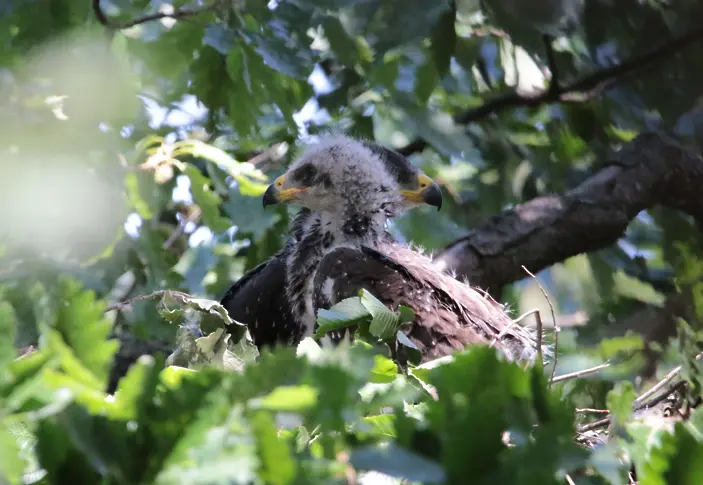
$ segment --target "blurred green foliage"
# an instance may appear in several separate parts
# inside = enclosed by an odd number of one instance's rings
[[[104,393],[118,337],[172,346],[185,316],[207,310],[210,319],[222,318],[205,299],[217,299],[230,283],[281,248],[292,208],[261,209],[259,195],[292,159],[302,139],[332,130],[377,140],[400,150],[447,189],[441,214],[418,209],[394,222],[396,237],[437,250],[497,212],[534,197],[566,190],[600,169],[606,154],[651,127],[672,131],[685,142],[700,138],[700,87],[703,83],[700,46],[684,49],[578,103],[517,106],[459,123],[465,111],[504,93],[544,90],[547,59],[542,34],[551,33],[562,84],[640,54],[700,26],[701,2],[596,0],[573,2],[542,0],[527,11],[514,10],[522,2],[409,0],[152,1],[8,0],[0,5],[0,201],[4,214],[0,241],[0,483],[234,483],[343,483],[346,456],[352,465],[424,483],[538,483],[563,483],[565,474],[574,472],[577,483],[627,483],[628,460],[640,461],[640,483],[700,483],[700,416],[666,434],[642,423],[628,427],[631,397],[646,386],[634,378],[650,358],[634,312],[663,306],[676,292],[690,294],[693,309],[668,348],[662,348],[653,377],[661,377],[685,355],[683,374],[700,394],[697,360],[703,305],[700,233],[691,217],[659,207],[638,215],[616,245],[562,262],[538,274],[562,321],[583,313],[588,324],[560,332],[559,375],[611,360],[611,366],[596,377],[567,381],[548,390],[540,369],[527,371],[497,360],[490,349],[472,349],[434,371],[405,374],[363,346],[296,356],[292,350],[256,358],[244,336],[225,340],[210,327],[198,355],[201,363],[227,357],[227,363],[190,372],[146,358],[133,367],[114,398]],[[573,444],[575,408],[609,408],[631,436],[588,451]],[[536,306],[549,313],[535,281],[526,279],[503,288],[503,298],[518,313]],[[139,300],[120,311],[103,313],[105,305],[162,290],[181,291],[203,300],[176,310],[174,301]],[[516,447],[504,447],[496,431],[509,430]],[[428,383],[447,398],[434,402],[426,393]],[[39,350],[17,360],[15,350],[33,345]],[[378,330],[388,327],[373,312],[367,307]],[[340,314],[326,314],[328,324],[339,325]],[[281,420],[296,423],[277,434]],[[377,414],[382,405],[394,408],[393,414]]]

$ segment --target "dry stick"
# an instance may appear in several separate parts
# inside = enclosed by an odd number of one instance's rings
[[[674,392],[678,390],[686,384],[685,380],[681,379],[673,384],[671,384],[667,390],[654,398],[644,403],[634,407],[634,411],[639,411],[645,408],[655,406],[670,396]]]
[[[647,391],[634,400],[633,405],[635,407],[639,405],[655,394],[662,389],[680,373],[682,369],[682,366],[678,366],[671,371],[660,381]]]
[[[641,405],[650,397],[666,386],[670,382],[677,376],[679,375],[682,370],[682,364],[673,369],[663,378],[651,388],[640,396],[633,402],[633,406],[637,407]],[[700,360],[703,356],[703,351],[695,356],[695,360]],[[680,381],[668,388],[672,391],[680,384]],[[651,402],[646,404],[651,405]]]
[[[636,411],[644,408],[648,406],[653,406],[661,402],[674,392],[677,388],[686,382],[682,380],[670,385],[666,392],[649,401],[646,400],[663,388],[677,376],[681,373],[682,368],[681,364],[673,369],[656,384],[652,388],[645,392],[633,401],[633,410]],[[611,418],[609,416],[595,422],[580,427],[577,431],[580,433],[594,429],[610,423]],[[696,355],[695,359],[700,360],[703,356],[703,352]]]
[[[638,411],[647,407],[651,407],[659,404],[685,383],[685,381],[681,380],[670,386],[668,390],[650,401],[633,408],[633,412]],[[577,432],[581,433],[595,429],[604,426],[609,425],[611,421],[611,415],[578,428]]]
[[[532,273],[523,265],[520,266],[526,273],[532,277],[545,298],[549,306],[553,322],[554,330],[554,364],[551,373],[549,387],[551,388],[552,383],[554,382],[558,359],[558,340],[559,328],[556,321],[554,308],[546,292],[533,273]],[[538,316],[538,324],[541,324],[541,320]],[[540,342],[541,340],[541,333],[540,335]]]
[[[588,412],[597,413],[601,413],[603,414],[608,413],[610,412],[606,409],[585,408],[576,408],[575,412],[580,413],[590,413]]]
[[[597,372],[603,369],[608,367],[610,365],[609,361],[596,366],[571,373],[565,374],[552,378],[552,382],[560,382],[571,379],[583,377]]]
[[[543,338],[543,324],[541,318],[541,313],[536,310],[535,317],[537,325],[538,339],[538,355],[540,363],[544,366],[543,354],[542,350]],[[550,388],[551,386],[551,380],[550,382]]]
[[[578,433],[582,433],[596,429],[609,424],[611,419],[608,415],[608,417],[604,418],[580,427],[577,430]]]

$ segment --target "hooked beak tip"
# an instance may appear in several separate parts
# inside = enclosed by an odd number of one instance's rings
[[[426,204],[437,207],[437,211],[441,210],[443,199],[442,191],[438,184],[432,183],[428,188],[423,191],[422,195],[424,200]]]
[[[278,191],[274,184],[271,184],[267,189],[264,194],[262,198],[262,204],[264,209],[271,205],[279,204]]]

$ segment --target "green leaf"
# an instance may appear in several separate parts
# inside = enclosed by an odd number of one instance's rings
[[[1,420],[0,423],[0,458],[0,483],[18,484],[22,483],[22,479],[25,467],[25,464],[19,455],[19,449],[18,440],[11,432]]]
[[[398,366],[393,360],[381,355],[377,355],[373,357],[375,362],[371,372],[370,382],[375,383],[389,383],[394,381],[398,375]]]
[[[18,323],[14,309],[10,303],[6,301],[0,301],[0,390],[8,377],[6,370],[17,354],[15,347],[16,332],[18,327]]]
[[[205,45],[212,47],[223,55],[227,55],[235,42],[237,41],[237,37],[234,31],[226,27],[222,24],[210,24],[205,29],[202,42]]]
[[[318,328],[313,337],[317,339],[323,337],[326,333],[355,325],[365,320],[369,319],[372,315],[362,303],[360,297],[352,297],[341,301],[333,306],[329,309],[322,309],[318,310],[317,320]]]
[[[169,384],[173,385],[175,381],[173,377],[174,371],[166,372],[170,368],[166,368],[160,373],[154,358],[145,354],[139,358],[129,369],[127,373],[119,382],[115,394],[115,398],[116,406],[119,410],[119,419],[127,421],[139,418],[140,408],[145,405],[144,398],[154,386],[157,381],[162,378]]]
[[[663,485],[667,484],[696,485],[703,482],[703,443],[699,434],[692,434],[683,423],[677,422],[673,434],[665,433],[660,434],[660,442],[652,447],[646,461],[637,462],[638,480],[643,485]]]
[[[363,470],[373,470],[394,477],[406,479],[413,482],[432,483],[443,483],[447,477],[441,465],[434,461],[406,450],[392,443],[385,447],[363,447],[353,450],[349,461],[355,468]]]
[[[265,36],[248,32],[253,41],[255,52],[259,54],[266,65],[271,68],[293,78],[304,80],[309,76],[312,70],[312,60],[309,52],[300,46],[297,48],[290,48],[285,40],[271,35]]]
[[[257,449],[261,464],[259,472],[260,476],[265,482],[275,485],[285,485],[293,482],[297,473],[296,466],[287,443],[278,438],[274,422],[269,413],[260,410],[247,419],[257,439]]]
[[[356,65],[358,57],[358,49],[357,44],[353,38],[349,36],[344,27],[338,18],[333,16],[329,16],[324,19],[323,25],[325,36],[329,42],[332,50],[340,61],[346,66],[352,68]]]
[[[424,104],[429,98],[437,85],[439,78],[434,62],[432,60],[428,60],[417,69],[415,88],[415,93],[419,101]]]
[[[108,340],[107,336],[111,331],[111,325],[109,321],[104,315],[105,303],[96,300],[94,292],[87,290],[83,290],[77,282],[64,278],[59,281],[58,297],[64,303],[58,307],[55,325],[55,332],[48,330],[49,339],[55,343],[54,348],[61,352],[63,359],[62,364],[67,371],[67,366],[73,369],[86,378],[85,383],[101,388],[106,386],[112,359],[119,346],[118,340]],[[73,355],[81,365],[73,365]]]
[[[415,318],[415,313],[412,309],[408,307],[403,305],[399,305],[398,309],[399,317],[399,323],[402,324],[412,322]]]
[[[644,349],[644,343],[641,336],[632,334],[621,337],[616,337],[602,340],[600,346],[601,355],[607,360],[612,358],[621,353],[625,354]]]
[[[250,400],[250,406],[271,411],[301,412],[316,406],[318,390],[313,387],[304,385],[298,386],[279,386],[266,396]]]
[[[171,365],[162,370],[160,374],[160,380],[163,384],[172,389],[177,388],[180,384],[183,378],[188,374],[196,372],[195,370],[177,366]]]
[[[433,55],[433,59],[439,79],[446,75],[449,70],[451,58],[454,53],[457,38],[455,27],[455,12],[451,9],[442,14],[433,29],[431,39],[431,48]]]
[[[412,133],[424,138],[444,156],[456,156],[477,164],[482,162],[481,155],[465,132],[464,128],[457,125],[447,113],[436,111],[430,111],[414,105],[408,102],[398,99],[397,102],[404,112],[401,121]]]
[[[373,336],[382,340],[394,339],[396,334],[397,328],[399,324],[399,317],[371,294],[367,290],[361,289],[359,298],[361,303],[373,317],[369,330]]]
[[[408,357],[407,361],[414,365],[419,365],[423,358],[422,352],[408,337],[400,328],[396,334],[397,343],[402,346],[404,352]]]
[[[383,415],[369,416],[362,418],[364,422],[372,426],[375,432],[382,436],[393,438],[397,437],[396,436],[394,424],[395,422],[395,415],[391,414],[381,414]]]
[[[621,425],[627,422],[632,415],[633,405],[636,395],[633,384],[628,381],[623,381],[617,383],[613,389],[608,392],[606,399],[606,403],[607,407],[611,412],[616,422]]]
[[[4,404],[6,409],[11,412],[19,410],[27,403],[38,399],[48,403],[52,398],[52,392],[43,384],[42,371],[46,369],[58,368],[60,364],[59,359],[48,349],[41,349],[16,360],[11,365],[9,369],[10,376],[6,387],[0,387],[1,396],[6,399]]]
[[[189,164],[185,169],[185,173],[190,179],[191,185],[190,187],[194,202],[200,207],[202,215],[202,221],[210,227],[214,232],[221,233],[228,229],[230,225],[228,220],[220,215],[219,207],[222,202],[221,197],[209,188],[209,180],[194,166]]]
[[[83,380],[61,373],[48,369],[43,372],[44,381],[48,387],[57,391],[66,389],[70,390],[76,402],[91,414],[108,416],[112,418],[119,418],[123,416],[120,407],[113,402],[106,393],[88,384]]]
[[[237,190],[229,190],[229,200],[222,205],[224,211],[231,219],[241,233],[246,234],[250,234],[255,241],[258,241],[282,219],[278,212],[262,210],[261,198],[243,195]]]

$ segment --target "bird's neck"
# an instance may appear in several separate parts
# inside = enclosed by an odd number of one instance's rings
[[[320,223],[319,227],[321,232],[328,234],[327,238],[332,240],[332,249],[341,246],[348,247],[375,246],[384,233],[386,219],[384,215],[380,213],[361,213],[351,212],[346,214],[341,218],[333,214],[323,213],[319,214],[319,219]]]
[[[291,227],[292,247],[286,261],[286,292],[292,308],[293,316],[301,327],[301,338],[312,335],[315,327],[316,318],[314,308],[313,281],[319,264],[326,255],[340,247],[358,248],[362,246],[375,247],[385,235],[384,224],[386,219],[374,215],[348,214],[342,220],[330,214],[307,212],[296,217]]]

